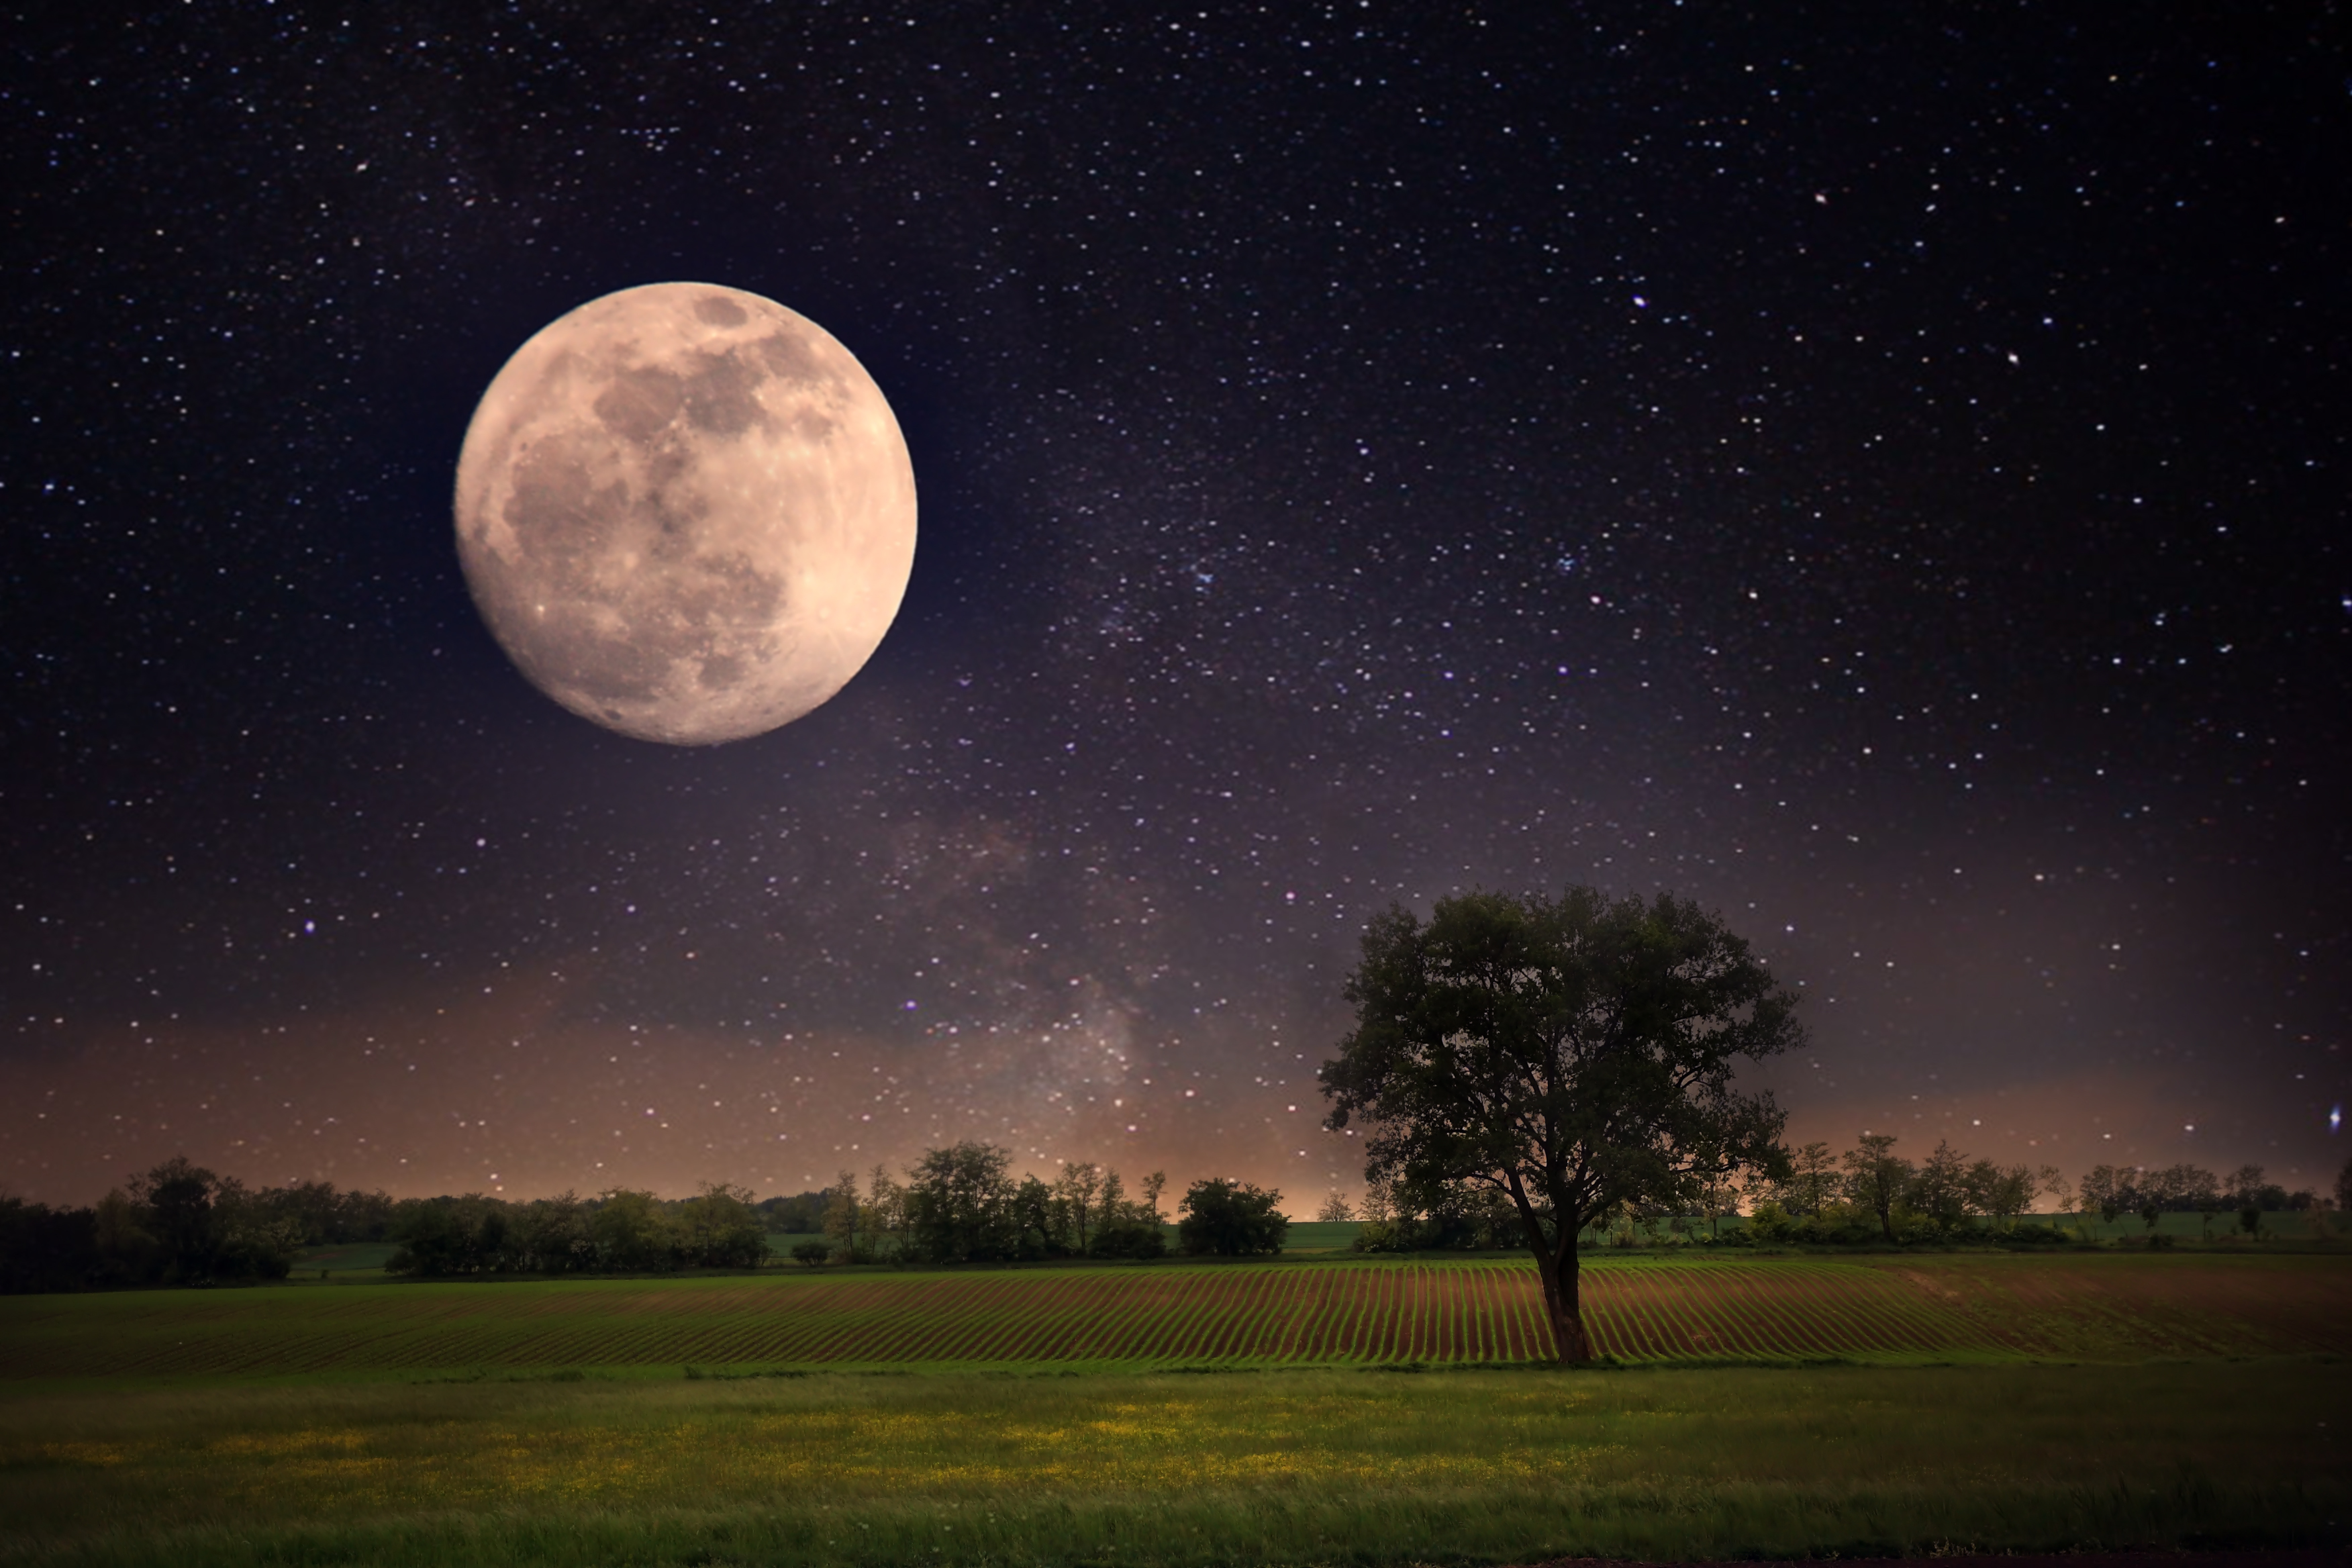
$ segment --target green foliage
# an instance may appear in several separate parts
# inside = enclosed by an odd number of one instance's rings
[[[68,1290],[100,1286],[146,1283],[205,1284],[219,1281],[283,1279],[303,1244],[303,1226],[275,1192],[256,1193],[191,1163],[182,1154],[131,1179],[129,1192],[111,1191],[94,1208],[61,1209],[0,1198],[0,1290],[14,1292]]]
[[[1320,1071],[1335,1129],[1364,1118],[1366,1177],[1398,1186],[1407,1219],[1434,1214],[1464,1184],[1486,1188],[1508,1204],[1541,1274],[1560,1356],[1582,1361],[1587,1346],[1576,1309],[1577,1237],[1631,1205],[1675,1214],[1721,1192],[1726,1177],[1744,1170],[1784,1179],[1790,1171],[1778,1138],[1784,1118],[1769,1095],[1744,1095],[1732,1086],[1735,1063],[1776,1056],[1802,1042],[1794,1000],[1717,916],[1670,895],[1611,901],[1595,889],[1571,886],[1559,900],[1478,893],[1437,901],[1426,924],[1397,906],[1371,921],[1345,990],[1357,1025]]]
[[[1011,1259],[1020,1256],[1023,1228],[1013,1204],[1015,1188],[1009,1175],[1010,1154],[1002,1148],[970,1141],[926,1152],[913,1169],[908,1187],[912,1237],[921,1257],[932,1262],[952,1263]]]
[[[1838,1194],[1836,1164],[1828,1143],[1816,1141],[1804,1145],[1791,1156],[1791,1174],[1785,1185],[1787,1208],[1793,1215],[1818,1219]]]
[[[214,1239],[212,1222],[213,1199],[219,1188],[219,1180],[212,1172],[194,1165],[183,1155],[177,1155],[131,1180],[130,1195],[145,1209],[148,1228],[161,1247],[165,1262],[165,1279],[202,1279],[209,1275]]]
[[[1896,1139],[1890,1134],[1864,1134],[1857,1147],[1841,1158],[1846,1175],[1846,1191],[1849,1201],[1876,1220],[1885,1241],[1896,1240],[1895,1217],[1914,1183],[1914,1173],[1908,1162],[1891,1152]]]
[[[196,1285],[283,1279],[299,1252],[309,1246],[380,1240],[388,1233],[394,1205],[383,1193],[340,1193],[324,1182],[255,1190],[197,1165],[179,1154],[142,1173],[88,1208],[58,1208],[0,1197],[0,1294],[158,1284]]]
[[[635,1272],[666,1271],[677,1266],[679,1238],[677,1227],[659,1199],[649,1191],[616,1188],[602,1193],[588,1223],[600,1267],[608,1271]]]
[[[1526,1244],[1521,1220],[1507,1196],[1495,1188],[1465,1181],[1418,1192],[1402,1186],[1385,1191],[1377,1205],[1382,1216],[1363,1226],[1352,1245],[1355,1250],[1370,1253],[1405,1253],[1425,1251],[1522,1251]]]
[[[749,1191],[722,1183],[703,1183],[695,1196],[679,1205],[677,1215],[680,1255],[687,1262],[707,1268],[751,1268],[759,1267],[767,1258],[766,1233]]]
[[[1281,1193],[1222,1178],[1206,1178],[1193,1183],[1180,1204],[1179,1245],[1186,1254],[1233,1257],[1276,1255],[1281,1251],[1288,1222],[1279,1210]]]
[[[1091,1237],[1087,1250],[1090,1257],[1107,1259],[1149,1260],[1167,1255],[1166,1231],[1155,1213],[1129,1212],[1102,1221]]]
[[[0,1196],[0,1293],[39,1293],[82,1289],[100,1270],[100,1256],[96,1215],[89,1209],[53,1210],[47,1205],[26,1203],[13,1196]]]
[[[757,1205],[765,1228],[772,1233],[798,1234],[819,1234],[824,1230],[824,1215],[829,1194],[824,1192],[805,1192],[796,1194],[773,1196],[761,1201]]]
[[[478,1194],[404,1202],[394,1227],[398,1247],[385,1265],[390,1273],[428,1278],[508,1274],[660,1273],[685,1267],[751,1269],[767,1259],[766,1236],[748,1191],[719,1183],[705,1183],[692,1198],[668,1205],[650,1192],[615,1188],[585,1202],[569,1191],[523,1206]]]

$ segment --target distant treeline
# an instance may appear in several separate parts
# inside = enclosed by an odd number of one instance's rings
[[[2123,1211],[2142,1214],[2151,1232],[2165,1211],[2232,1212],[2249,1233],[2258,1230],[2261,1212],[2311,1206],[2318,1200],[2311,1192],[2291,1194],[2265,1180],[2261,1166],[2242,1166],[2227,1180],[2186,1163],[2160,1171],[2100,1164],[2088,1173],[2079,1191],[2053,1166],[1999,1165],[1990,1160],[1971,1160],[1943,1141],[1917,1164],[1895,1152],[1894,1136],[1864,1135],[1858,1146],[1832,1158],[1826,1143],[1809,1143],[1794,1153],[1792,1179],[1754,1191],[1750,1226],[1760,1239],[1830,1243],[1944,1242],[1976,1235],[2025,1241],[2062,1239],[2058,1227],[2019,1224],[2045,1197],[2060,1215],[2099,1210],[2110,1223]]]
[[[792,1254],[800,1264],[1006,1261],[1081,1257],[1144,1258],[1166,1252],[1159,1203],[1166,1178],[1154,1172],[1131,1201],[1118,1173],[1087,1163],[1066,1165],[1053,1183],[1011,1176],[1008,1151],[970,1142],[925,1153],[901,1182],[877,1164],[863,1186],[846,1171],[831,1188],[755,1202],[747,1189],[706,1182],[692,1197],[675,1201],[628,1188],[518,1202],[482,1194],[395,1200],[380,1192],[341,1192],[323,1181],[253,1190],[175,1155],[88,1207],[60,1208],[0,1196],[0,1291],[13,1293],[284,1279],[306,1249],[343,1243],[394,1242],[387,1270],[417,1277],[664,1272],[686,1268],[754,1268],[770,1262],[770,1233],[805,1234]],[[1180,1204],[1179,1244],[1186,1251],[1235,1256],[1280,1251],[1286,1226],[1276,1192],[1215,1178],[1193,1184]]]
[[[94,1206],[60,1208],[0,1196],[0,1289],[12,1293],[142,1285],[281,1279],[308,1246],[386,1239],[403,1205],[380,1192],[339,1192],[326,1182],[255,1190],[175,1156],[109,1193]]]
[[[479,1194],[396,1200],[379,1191],[341,1191],[324,1181],[253,1190],[175,1155],[88,1207],[59,1207],[0,1196],[0,1291],[17,1293],[158,1285],[195,1285],[285,1279],[305,1250],[341,1244],[397,1242],[389,1264],[395,1271],[431,1275],[518,1271],[562,1272],[660,1269],[685,1266],[753,1267],[767,1258],[766,1232],[821,1216],[825,1194],[814,1192],[751,1205],[748,1193],[717,1184],[678,1202],[618,1187],[588,1200],[572,1194],[528,1204]]]
[[[1916,1164],[1895,1152],[1896,1138],[1880,1133],[1839,1154],[1821,1142],[1792,1151],[1790,1178],[1706,1185],[1684,1210],[1626,1205],[1584,1235],[1585,1247],[1687,1241],[1745,1246],[1759,1241],[1861,1245],[1947,1243],[1969,1238],[2058,1241],[2057,1228],[2020,1225],[2040,1199],[2053,1200],[2060,1213],[2097,1212],[2110,1224],[2126,1213],[2141,1216],[2152,1233],[2164,1213],[2190,1212],[2231,1215],[2247,1234],[2259,1233],[2262,1214],[2316,1207],[2324,1201],[2311,1190],[2289,1193],[2250,1164],[2225,1177],[2189,1164],[2153,1170],[2100,1164],[2085,1176],[2078,1193],[2055,1166],[2002,1165],[1955,1151],[1946,1140]],[[1494,1189],[1465,1183],[1430,1193],[1374,1185],[1359,1208],[1334,1199],[1318,1217],[1364,1222],[1353,1246],[1360,1251],[1521,1250],[1526,1245],[1516,1206]],[[2337,1205],[2352,1208],[2352,1164],[2337,1182]],[[1724,1231],[1718,1221],[1745,1214],[1746,1225]]]
[[[60,1208],[0,1196],[0,1293],[285,1279],[305,1249],[344,1243],[395,1242],[387,1268],[415,1277],[659,1272],[688,1268],[753,1268],[768,1263],[771,1233],[803,1235],[791,1256],[803,1265],[1159,1258],[1167,1247],[1160,1205],[1166,1177],[1152,1172],[1131,1200],[1118,1173],[1087,1162],[1064,1165],[1053,1182],[1013,1174],[1007,1150],[969,1142],[928,1152],[899,1180],[877,1164],[863,1183],[846,1171],[828,1188],[755,1201],[746,1189],[712,1182],[680,1201],[625,1188],[519,1202],[480,1194],[396,1200],[381,1192],[339,1191],[324,1181],[255,1190],[174,1156],[88,1207]],[[2313,1190],[2287,1191],[2248,1164],[2224,1177],[2189,1163],[2159,1169],[2096,1165],[2076,1188],[2055,1169],[1972,1161],[1943,1142],[1917,1164],[1895,1153],[1894,1137],[1873,1134],[1840,1155],[1820,1142],[1793,1152],[1789,1180],[1710,1186],[1685,1212],[1626,1206],[1587,1235],[1587,1246],[1681,1240],[1747,1245],[1756,1241],[1877,1245],[1989,1237],[2057,1241],[2058,1230],[2018,1223],[2044,1197],[2061,1211],[2141,1216],[2152,1234],[2164,1213],[2229,1215],[2252,1235],[2264,1214],[2326,1205]],[[1517,1211],[1499,1194],[1465,1184],[1426,1194],[1375,1185],[1359,1208],[1335,1196],[1317,1217],[1363,1222],[1354,1245],[1365,1252],[1523,1249]],[[1222,1179],[1196,1181],[1178,1203],[1178,1247],[1186,1253],[1243,1256],[1280,1252],[1286,1230],[1278,1193]],[[2336,1205],[2352,1209],[2352,1163],[2336,1180]],[[1717,1222],[1746,1213],[1746,1225],[1724,1231]]]
[[[2266,1180],[2262,1166],[2243,1165],[2225,1179],[2195,1165],[2179,1164],[2160,1170],[2104,1164],[2092,1168],[2078,1189],[2053,1166],[1999,1165],[1990,1160],[1971,1160],[1944,1141],[1916,1164],[1895,1152],[1895,1138],[1879,1133],[1832,1159],[1827,1143],[1808,1143],[1793,1154],[1791,1180],[1752,1188],[1749,1226],[1760,1239],[1833,1243],[1938,1242],[1978,1233],[2029,1241],[2060,1239],[2056,1227],[2021,1226],[2020,1221],[2046,1197],[2060,1215],[2098,1211],[2109,1224],[2125,1213],[2140,1215],[2151,1233],[2165,1212],[2230,1213],[2249,1234],[2259,1232],[2262,1213],[2314,1207],[2322,1201],[2310,1190],[2291,1194]]]
[[[793,1258],[805,1264],[859,1261],[948,1263],[1080,1258],[1142,1259],[1163,1256],[1168,1248],[1160,1203],[1167,1177],[1156,1171],[1140,1180],[1140,1195],[1129,1200],[1120,1173],[1089,1162],[1066,1163],[1050,1184],[1033,1175],[1011,1176],[1009,1152],[984,1143],[968,1142],[926,1152],[900,1182],[877,1164],[861,1192],[855,1173],[845,1171],[824,1195],[822,1241],[812,1239],[793,1248]],[[1186,1254],[1243,1256],[1280,1252],[1287,1228],[1279,1193],[1217,1177],[1194,1182],[1178,1203],[1178,1245]]]

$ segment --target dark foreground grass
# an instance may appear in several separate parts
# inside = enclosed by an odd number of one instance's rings
[[[2352,1467],[2340,1433],[2352,1366],[2331,1359],[2139,1365],[1397,1373],[1321,1370],[1198,1376],[811,1376],[783,1379],[538,1382],[98,1392],[14,1397],[0,1409],[0,1561],[57,1563],[1504,1563],[1573,1554],[1671,1559],[2088,1548],[2335,1545],[2351,1540]]]

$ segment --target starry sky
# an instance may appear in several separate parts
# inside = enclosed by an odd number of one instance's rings
[[[405,1194],[740,1182],[766,1195],[973,1136],[1049,1174],[1059,1159],[1269,1183],[1296,1215],[1361,1182],[1311,1082],[1349,1021],[1339,990],[1370,914],[1469,889],[1674,891],[1717,908],[1804,997],[1812,1048],[1768,1069],[1799,1141],[1881,1131],[2008,1162],[2264,1164],[2274,1181],[2326,1188],[2352,1146],[2329,1121],[2352,1091],[2352,577],[2346,502],[2352,439],[2351,51],[2334,6],[1421,5],[1313,5],[310,6],[43,7],[5,42],[0,629],[0,1186],[78,1203],[175,1152],[256,1184],[313,1178]],[[481,390],[531,332],[593,297],[673,278],[751,289],[822,322],[874,374],[908,438],[922,530],[904,608],[866,671],[804,721],[719,748],[666,748],[593,728],[529,687],[484,629],[457,568],[450,511],[457,452]]]

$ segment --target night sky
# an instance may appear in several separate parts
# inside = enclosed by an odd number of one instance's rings
[[[1814,1048],[1769,1070],[1799,1140],[1881,1131],[2007,1162],[2196,1163],[2325,1189],[2352,1147],[2329,1118],[2352,1094],[2352,55],[2333,6],[1407,6],[513,7],[160,5],[134,23],[66,5],[11,20],[5,55],[0,838],[0,1186],[79,1203],[176,1152],[254,1184],[314,1178],[405,1194],[742,1182],[765,1195],[976,1136],[1049,1175],[1059,1158],[1271,1183],[1295,1215],[1361,1181],[1311,1081],[1349,1024],[1339,990],[1370,914],[1469,889],[1674,891],[1718,909],[1803,995]],[[482,389],[531,332],[593,297],[666,279],[726,283],[791,305],[845,342],[889,396],[913,454],[921,531],[905,607],[866,671],[804,721],[719,748],[667,748],[594,728],[528,686],[487,632],[458,573],[450,510],[457,449]]]

